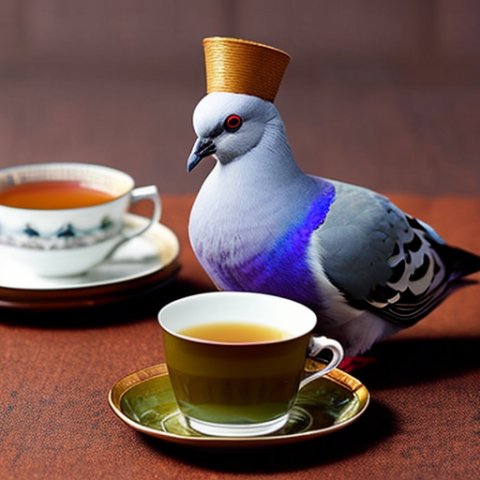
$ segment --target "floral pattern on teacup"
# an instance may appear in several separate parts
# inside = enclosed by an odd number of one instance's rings
[[[38,230],[33,223],[27,223],[20,231],[14,232],[3,231],[0,224],[0,244],[18,247],[41,250],[51,250],[75,248],[94,245],[117,235],[122,230],[122,225],[114,222],[106,215],[102,220],[100,224],[87,230],[78,228],[73,224],[68,222],[63,225],[57,230],[48,235],[42,234]]]

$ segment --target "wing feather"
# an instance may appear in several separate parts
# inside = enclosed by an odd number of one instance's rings
[[[357,308],[371,310],[383,318],[403,326],[412,325],[429,313],[447,294],[449,289],[449,274],[439,252],[441,245],[437,234],[432,235],[431,228],[404,213],[384,197],[369,190],[346,184],[335,183],[337,194],[326,221],[315,233],[313,244],[315,249],[320,252],[322,264],[328,278],[344,295],[348,302]]]

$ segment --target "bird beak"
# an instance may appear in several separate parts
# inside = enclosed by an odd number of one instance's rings
[[[214,154],[216,151],[216,146],[214,142],[211,138],[198,137],[194,145],[191,153],[187,161],[187,171],[191,172],[200,161],[205,157]]]

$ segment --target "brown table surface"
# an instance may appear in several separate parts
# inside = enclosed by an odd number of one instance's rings
[[[0,310],[0,479],[154,478],[177,479],[282,478],[290,480],[313,478],[378,478],[459,479],[480,478],[480,291],[477,283],[456,292],[425,320],[394,338],[379,344],[368,354],[375,362],[353,373],[370,389],[372,401],[366,413],[354,424],[331,435],[307,442],[273,448],[220,452],[189,449],[146,437],[130,428],[116,417],[107,404],[107,392],[115,382],[128,373],[163,361],[161,334],[155,318],[158,309],[171,299],[196,292],[212,290],[213,286],[196,261],[188,244],[187,219],[194,196],[165,196],[162,222],[177,232],[182,246],[180,275],[169,286],[142,300],[107,308],[51,314]],[[480,253],[480,198],[439,197],[433,198],[392,194],[392,199],[402,208],[432,224],[451,243]],[[478,273],[472,280],[480,280]]]

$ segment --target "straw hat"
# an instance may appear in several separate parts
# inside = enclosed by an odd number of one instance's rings
[[[207,87],[207,93],[220,92],[242,93],[259,97],[265,100],[273,102],[290,59],[287,53],[275,48],[258,43],[234,38],[220,37],[210,37],[203,40],[205,56]]]

